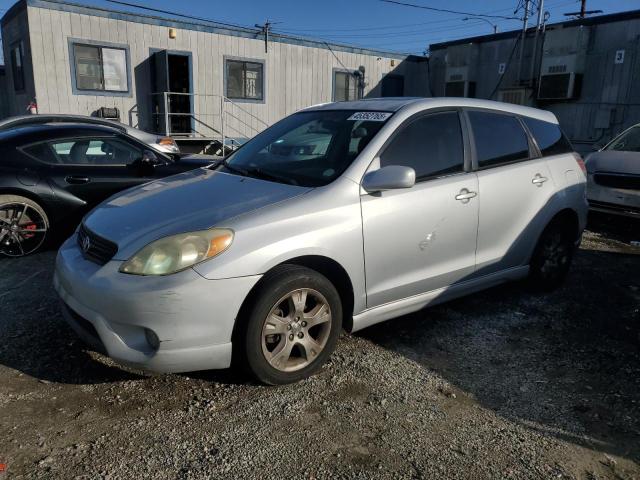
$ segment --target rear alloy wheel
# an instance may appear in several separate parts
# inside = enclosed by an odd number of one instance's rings
[[[535,249],[531,259],[530,266],[529,283],[535,289],[541,291],[551,291],[559,287],[564,281],[568,273],[572,261],[575,248],[573,237],[568,229],[563,227],[558,221],[549,225],[542,234]]]
[[[37,251],[44,244],[49,228],[49,223],[46,213],[37,203],[25,197],[10,195],[0,195],[0,253],[12,257],[21,257]]]
[[[287,265],[277,268],[265,276],[256,294],[254,302],[248,316],[244,321],[241,335],[238,339],[244,344],[244,360],[251,373],[261,381],[268,384],[284,384],[298,381],[311,375],[324,363],[334,349],[341,326],[342,315],[340,298],[335,288],[328,279],[317,272],[300,266]]]

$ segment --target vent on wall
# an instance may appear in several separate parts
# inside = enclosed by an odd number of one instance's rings
[[[565,73],[567,70],[567,65],[553,65],[548,67],[547,72],[548,73]]]
[[[500,90],[498,93],[498,101],[514,104],[521,105],[527,105],[529,97],[530,90],[524,89],[514,89]]]

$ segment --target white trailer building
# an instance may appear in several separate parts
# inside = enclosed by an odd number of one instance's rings
[[[38,113],[70,113],[90,115],[105,113],[101,108],[118,109],[121,121],[145,130],[193,138],[247,138],[294,111],[313,104],[364,97],[389,96],[424,96],[429,91],[427,69],[423,58],[341,45],[270,33],[266,43],[262,30],[228,26],[212,22],[186,21],[105,9],[51,0],[21,0],[6,12],[1,22],[6,72],[0,79],[4,93],[4,116],[23,114],[31,102],[37,102]]]

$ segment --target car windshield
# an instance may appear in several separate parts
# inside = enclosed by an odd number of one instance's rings
[[[603,150],[629,151],[632,152],[640,152],[640,125],[631,128],[624,132],[607,145]]]
[[[301,112],[287,117],[258,135],[227,158],[222,168],[233,173],[294,185],[313,187],[326,185],[341,175],[378,132],[392,114],[387,112],[359,112],[344,110],[336,111],[317,111]]]

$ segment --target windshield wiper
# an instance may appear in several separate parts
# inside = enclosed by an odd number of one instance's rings
[[[298,185],[298,182],[288,177],[282,176],[269,172],[265,171],[258,167],[253,167],[245,170],[246,175],[261,179],[275,181],[280,183],[284,183],[292,185]]]
[[[238,174],[242,176],[248,176],[248,171],[234,166],[231,166],[226,159],[222,159],[217,165],[217,166],[222,165],[232,172]]]

